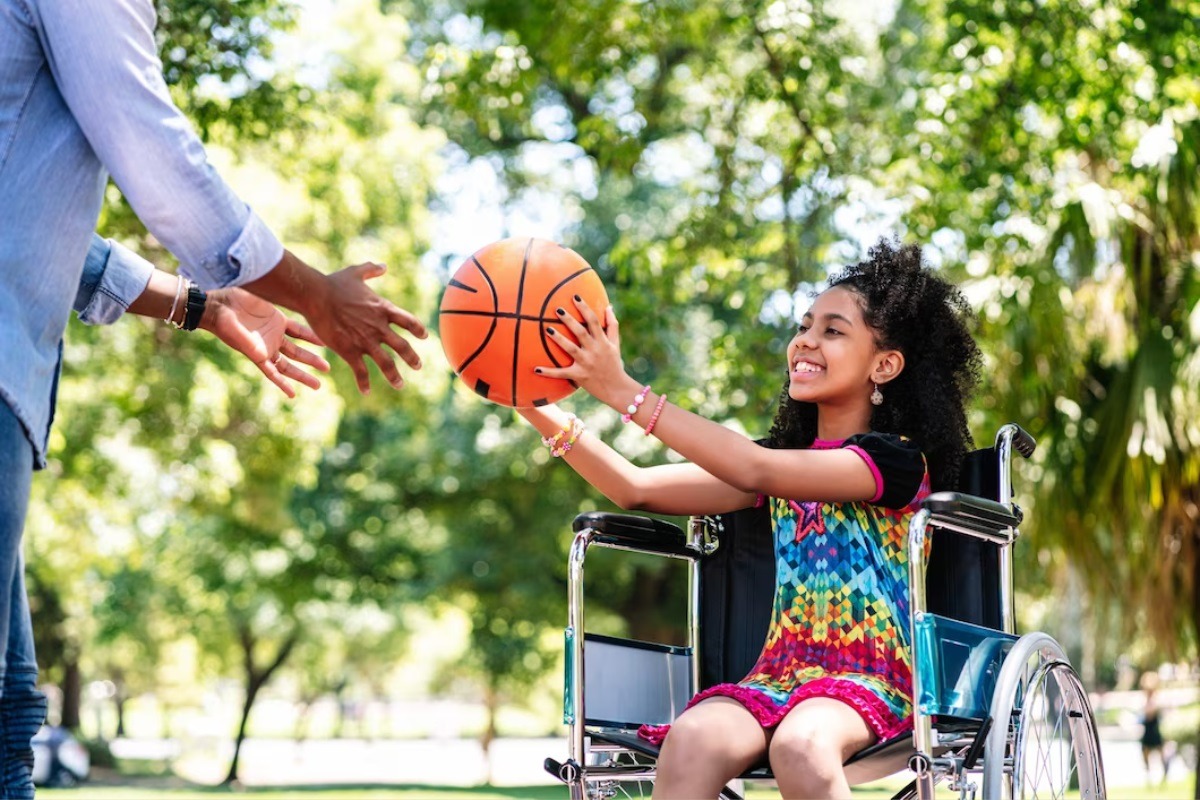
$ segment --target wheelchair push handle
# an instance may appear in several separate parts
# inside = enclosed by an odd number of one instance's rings
[[[998,447],[1005,439],[1025,458],[1030,458],[1036,450],[1037,444],[1033,436],[1016,423],[1007,423],[997,432],[996,441]]]

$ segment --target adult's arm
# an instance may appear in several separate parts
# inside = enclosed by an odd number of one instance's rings
[[[152,0],[56,0],[37,4],[43,47],[58,87],[92,147],[147,228],[180,260],[182,273],[204,288],[243,285],[267,300],[302,313],[322,340],[351,366],[361,392],[370,390],[365,358],[373,359],[394,387],[404,383],[385,343],[413,368],[420,368],[420,360],[409,344],[391,326],[396,325],[423,339],[426,328],[412,315],[368,290],[364,281],[383,272],[381,267],[367,263],[326,276],[285,250],[277,238],[216,173],[190,123],[169,97],[154,39],[155,12]]]
[[[329,364],[318,355],[297,345],[292,339],[322,344],[308,327],[286,317],[268,302],[236,287],[210,291],[198,328],[210,332],[227,345],[243,354],[289,397],[295,396],[292,380],[314,389],[319,388],[320,380],[299,366],[305,364],[320,371],[328,371]],[[93,235],[74,307],[85,324],[110,324],[126,312],[182,324],[184,316],[185,285],[181,277],[159,270],[140,256],[115,242]]]

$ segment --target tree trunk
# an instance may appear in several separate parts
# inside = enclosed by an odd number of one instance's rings
[[[1192,621],[1197,637],[1200,637],[1200,558],[1193,557],[1192,562]],[[1200,767],[1193,777],[1193,800],[1200,800]],[[1200,529],[1193,531],[1193,537],[1200,538]],[[1196,741],[1200,742],[1200,735]],[[1200,758],[1197,763],[1200,764]]]
[[[241,747],[245,739],[249,716],[258,693],[287,658],[299,639],[299,634],[294,630],[282,644],[274,659],[262,670],[254,662],[254,646],[257,639],[247,626],[239,626],[246,680],[246,693],[230,766],[222,785],[229,785],[237,781]]]
[[[66,658],[63,669],[61,725],[69,730],[79,731],[81,723],[81,675],[77,656],[71,655]]]
[[[125,718],[124,713],[125,709],[126,699],[123,692],[119,691],[114,698],[114,702],[116,715],[116,725],[115,738],[121,738],[126,735],[125,726]]]
[[[497,735],[497,728],[496,721],[499,703],[498,691],[493,680],[489,679],[485,691],[485,697],[486,721],[485,728],[480,740],[483,756],[485,784],[491,785],[492,774],[490,758],[490,748]]]

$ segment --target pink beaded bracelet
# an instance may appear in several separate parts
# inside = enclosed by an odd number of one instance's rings
[[[624,423],[628,423],[632,421],[633,416],[645,400],[651,389],[650,385],[646,384],[641,390],[626,409],[626,413],[622,414],[621,418]]]
[[[644,431],[644,435],[649,436],[656,424],[666,402],[667,398],[665,394],[659,396],[659,398],[650,420]]]

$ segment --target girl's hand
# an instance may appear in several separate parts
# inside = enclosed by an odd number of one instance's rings
[[[562,326],[574,336],[578,344],[556,327],[550,327],[547,335],[573,359],[572,365],[564,367],[538,367],[534,370],[542,376],[571,380],[598,399],[610,405],[621,404],[632,380],[625,372],[620,352],[619,326],[611,305],[604,310],[604,323],[586,303],[576,297],[575,304],[584,319],[582,324],[563,309],[558,310]]]
[[[296,397],[291,379],[316,390],[321,382],[313,375],[301,368],[301,363],[322,372],[329,372],[330,366],[325,359],[290,340],[297,339],[324,346],[322,342],[309,327],[286,317],[272,304],[242,289],[233,288],[215,290],[208,295],[208,301],[200,326],[249,359],[290,398]]]

